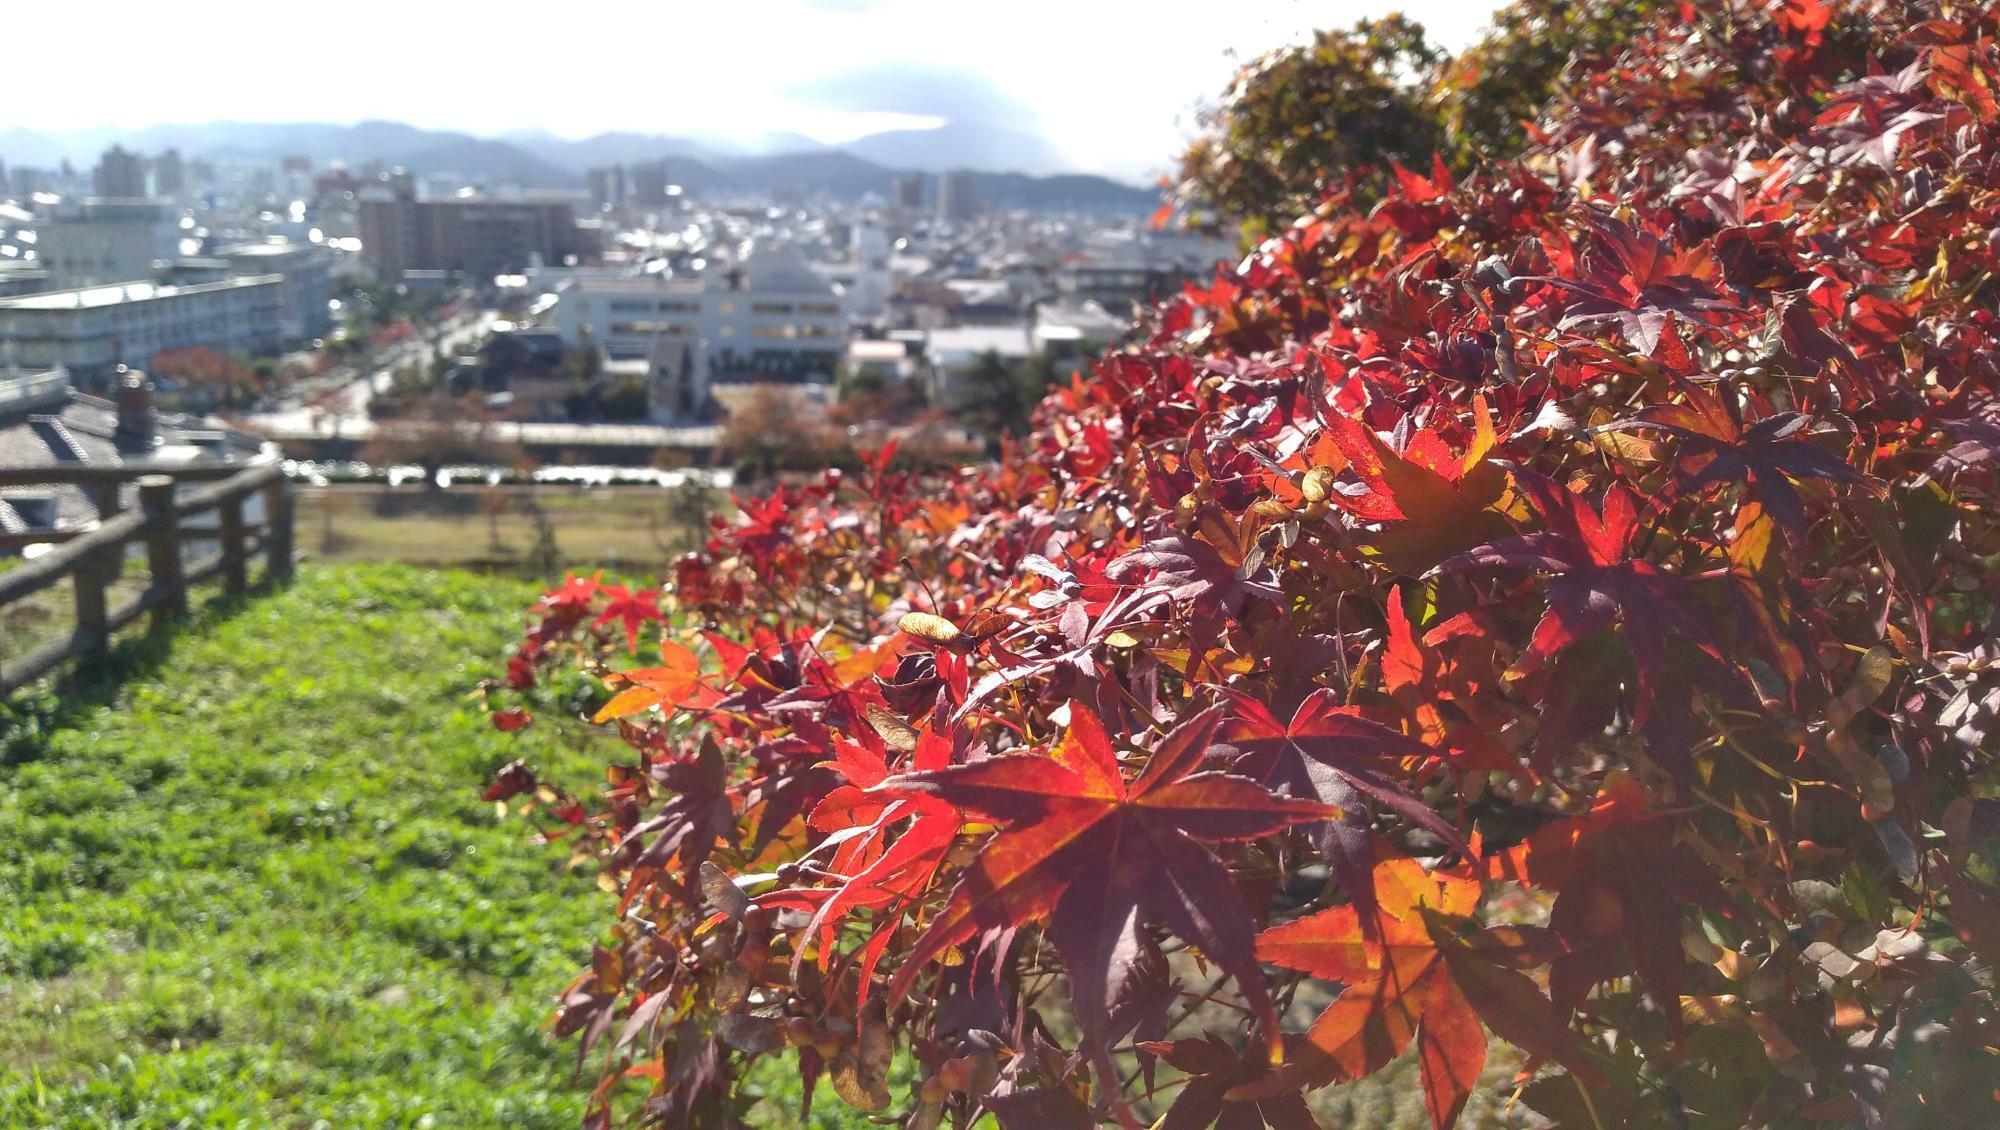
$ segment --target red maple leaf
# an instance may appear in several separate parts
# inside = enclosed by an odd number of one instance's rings
[[[656,603],[660,592],[656,589],[631,590],[620,584],[602,585],[599,591],[608,598],[606,605],[595,621],[598,626],[615,621],[622,622],[628,641],[628,649],[636,653],[640,625],[647,622],[658,623],[664,621],[664,616]]]
[[[1439,752],[1340,705],[1334,691],[1323,687],[1306,697],[1287,722],[1280,722],[1266,705],[1240,692],[1229,692],[1233,713],[1219,731],[1215,755],[1238,757],[1231,769],[1290,796],[1310,798],[1337,809],[1342,815],[1315,823],[1311,830],[1316,844],[1332,866],[1356,906],[1372,908],[1372,845],[1366,801],[1371,801],[1440,836],[1449,844],[1464,847],[1457,830],[1387,774],[1399,759],[1435,757]]]
[[[1320,1126],[1301,1094],[1294,1091],[1245,1097],[1239,1087],[1268,1075],[1269,1069],[1259,1056],[1247,1056],[1211,1033],[1203,1037],[1141,1043],[1140,1048],[1190,1076],[1164,1117],[1154,1125],[1159,1130],[1203,1130],[1209,1126],[1237,1130],[1317,1130]]]
[[[492,712],[490,719],[495,728],[503,732],[514,732],[525,728],[533,722],[532,714],[524,709],[514,708]]]
[[[1550,1002],[1520,970],[1546,963],[1558,949],[1545,931],[1516,927],[1471,932],[1471,915],[1480,900],[1482,886],[1476,878],[1423,869],[1414,859],[1398,856],[1384,860],[1376,869],[1380,922],[1375,932],[1365,929],[1361,911],[1349,903],[1264,931],[1257,940],[1257,954],[1263,961],[1347,986],[1303,1036],[1292,1042],[1286,1066],[1266,1088],[1279,1093],[1372,1074],[1416,1043],[1428,1110],[1435,1128],[1452,1125],[1487,1060],[1487,1040],[1481,1019],[1499,1035],[1534,1054],[1554,1058],[1584,1078],[1593,1074]]]
[[[737,813],[730,796],[727,768],[719,746],[712,739],[704,741],[693,756],[655,763],[649,772],[656,786],[672,796],[656,813],[630,830],[623,842],[621,863],[628,869],[661,868],[678,859],[684,897],[700,898],[697,873],[718,842],[736,842],[738,832]]]
[[[1544,826],[1515,848],[1487,860],[1488,873],[1558,891],[1548,927],[1566,943],[1550,970],[1550,994],[1563,1006],[1579,1005],[1593,985],[1636,972],[1657,1003],[1670,1028],[1679,1028],[1680,1011],[1676,1006],[1686,979],[1686,960],[1680,944],[1682,908],[1700,905],[1721,908],[1726,903],[1706,863],[1676,837],[1681,822],[1670,813],[1649,809],[1644,787],[1621,774],[1608,781],[1588,814]]]
[[[1109,563],[1103,575],[1117,581],[1140,569],[1152,569],[1152,577],[1144,586],[1147,591],[1163,592],[1175,602],[1192,601],[1201,609],[1218,609],[1233,616],[1239,613],[1250,596],[1275,603],[1283,597],[1264,565],[1266,552],[1257,542],[1257,524],[1227,516],[1212,507],[1202,509],[1193,534],[1169,534],[1154,539]]]
[[[880,907],[922,892],[956,838],[963,820],[949,803],[930,795],[899,795],[868,791],[890,777],[888,766],[878,752],[852,742],[837,742],[832,768],[848,781],[822,797],[807,819],[812,829],[841,835],[826,869],[845,878],[831,891],[799,892],[802,907],[817,902],[805,934],[820,938],[819,959],[823,969],[833,956],[835,935],[847,913],[855,909]],[[931,729],[920,732],[909,762],[914,771],[927,772],[947,768],[952,754],[950,741]],[[865,1004],[870,992],[870,977],[861,978],[860,998]],[[782,897],[770,905],[788,905]]]
[[[1639,693],[1634,724],[1644,724],[1655,680],[1668,666],[1665,642],[1671,632],[1696,645],[1704,653],[1719,660],[1720,653],[1709,632],[1683,602],[1689,582],[1631,554],[1634,538],[1641,531],[1638,503],[1630,491],[1619,485],[1607,490],[1601,513],[1581,497],[1532,472],[1515,471],[1514,479],[1544,526],[1540,531],[1487,544],[1439,563],[1434,574],[1498,567],[1526,568],[1553,574],[1546,593],[1547,605],[1531,639],[1509,674],[1524,678],[1569,647],[1615,625],[1633,660]]]
[[[1279,797],[1251,779],[1220,772],[1192,772],[1202,761],[1223,712],[1212,708],[1178,726],[1154,751],[1136,780],[1123,780],[1111,741],[1095,713],[1073,702],[1067,734],[1047,753],[1008,754],[961,766],[893,777],[876,787],[885,791],[932,796],[1005,826],[984,848],[908,954],[889,992],[897,1000],[930,959],[982,931],[1046,920],[1048,935],[1063,956],[1079,1018],[1092,1041],[1105,1029],[1114,986],[1112,974],[1136,953],[1141,922],[1159,920],[1233,976],[1273,1039],[1272,1007],[1254,957],[1251,920],[1226,867],[1201,844],[1256,839],[1298,822],[1328,819],[1335,811],[1312,801]]]
[[[599,723],[629,716],[656,707],[668,714],[686,701],[701,687],[699,660],[689,649],[671,640],[661,640],[661,651],[663,662],[661,666],[616,672],[606,678],[608,682],[629,684],[609,700],[596,713],[592,720]]]
[[[1746,424],[1736,400],[1681,382],[1686,404],[1659,404],[1642,410],[1634,417],[1606,425],[1603,430],[1655,431],[1677,439],[1674,485],[1677,495],[1691,494],[1713,484],[1742,483],[1795,538],[1805,535],[1804,507],[1790,480],[1815,478],[1850,484],[1862,482],[1862,475],[1841,458],[1805,439],[1813,419],[1798,412],[1779,412]]]
[[[1602,212],[1587,209],[1584,217],[1593,237],[1582,258],[1582,278],[1575,280],[1544,276],[1541,280],[1577,295],[1564,311],[1560,326],[1565,329],[1611,324],[1617,326],[1628,341],[1643,354],[1653,354],[1673,314],[1694,315],[1732,308],[1708,283],[1687,273],[1705,260],[1706,249],[1677,253],[1662,239]]]
[[[561,586],[545,591],[541,603],[548,609],[570,609],[581,610],[587,608],[602,587],[600,571],[587,578],[568,572]]]
[[[1468,613],[1457,614],[1419,637],[1404,608],[1402,587],[1391,589],[1384,615],[1387,629],[1381,661],[1383,688],[1410,721],[1408,730],[1424,742],[1445,749],[1460,766],[1473,771],[1513,771],[1517,765],[1494,733],[1503,722],[1489,710],[1471,716],[1485,704],[1481,693],[1497,683],[1497,671],[1491,657],[1492,647],[1481,624]]]

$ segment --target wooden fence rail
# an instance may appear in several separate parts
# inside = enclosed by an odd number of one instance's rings
[[[289,577],[293,567],[294,515],[291,487],[276,463],[252,466],[128,464],[114,467],[74,466],[0,470],[0,486],[77,485],[90,493],[101,520],[94,530],[0,536],[0,550],[36,543],[55,543],[49,551],[0,576],[0,608],[73,578],[75,625],[70,633],[0,664],[0,694],[10,693],[68,660],[102,661],[114,632],[149,612],[166,619],[186,611],[189,586],[219,577],[225,593],[246,590],[252,554],[264,555],[266,577]],[[148,587],[113,607],[108,590],[125,568],[128,544],[143,541],[149,574]],[[219,543],[216,551],[192,563],[184,561],[182,545],[198,541]],[[262,522],[247,522],[244,505],[253,494],[262,496]],[[124,509],[122,486],[136,486],[138,509]],[[214,512],[215,524],[190,524],[188,520]],[[176,490],[181,483],[205,484],[185,492]]]

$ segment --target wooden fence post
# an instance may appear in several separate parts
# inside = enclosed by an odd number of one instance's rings
[[[218,505],[218,533],[220,540],[222,586],[225,593],[232,595],[243,593],[247,588],[245,530],[243,513],[244,495],[235,493]]]
[[[281,475],[265,486],[264,503],[266,525],[267,579],[287,580],[293,574],[294,532],[294,500],[292,484]]]
[[[175,481],[167,475],[143,475],[137,481],[142,508],[147,520],[146,533],[149,563],[153,587],[161,591],[158,617],[170,619],[187,611],[187,597],[181,561],[180,534],[174,496]]]
[[[114,480],[93,484],[87,488],[92,498],[100,523],[107,522],[118,515],[122,511],[121,484]],[[113,581],[122,573],[124,555],[121,551],[99,562],[104,568],[102,575],[106,583]]]
[[[78,657],[86,665],[100,663],[108,657],[111,636],[107,594],[107,585],[113,576],[112,569],[123,554],[123,545],[109,545],[89,553],[78,562],[72,577],[76,622],[73,638],[78,643]]]

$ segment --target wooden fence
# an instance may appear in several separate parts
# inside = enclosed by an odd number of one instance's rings
[[[190,586],[219,576],[224,592],[238,593],[248,588],[250,558],[260,552],[266,559],[266,577],[282,578],[292,573],[294,512],[291,490],[278,465],[151,465],[142,463],[111,467],[71,466],[0,470],[0,487],[67,485],[81,487],[93,500],[100,519],[96,529],[0,535],[0,549],[17,549],[27,544],[56,543],[49,551],[0,575],[0,607],[4,607],[69,578],[74,578],[74,626],[70,633],[0,664],[0,694],[8,694],[68,660],[102,661],[116,631],[149,612],[168,619],[186,611]],[[141,592],[114,607],[109,602],[109,588],[125,568],[128,544],[143,541],[150,582]],[[189,560],[182,545],[203,541],[218,542],[217,551]],[[263,497],[262,521],[246,522],[245,502],[254,494]],[[125,509],[126,484],[135,485],[138,509]],[[188,521],[213,512],[213,525]],[[205,484],[183,492],[179,485]]]

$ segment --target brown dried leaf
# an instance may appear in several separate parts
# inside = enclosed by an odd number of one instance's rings
[[[886,1109],[891,1101],[887,1079],[893,1048],[886,1023],[881,1017],[871,1017],[861,1025],[856,1038],[844,1044],[832,1063],[831,1082],[837,1094],[850,1105],[860,1110],[875,1111]]]
[[[751,908],[751,901],[723,870],[712,862],[704,861],[699,868],[700,883],[706,902],[715,909],[739,921]]]
[[[866,710],[867,721],[889,748],[906,753],[915,750],[919,737],[918,732],[896,713],[878,704],[870,704]]]

